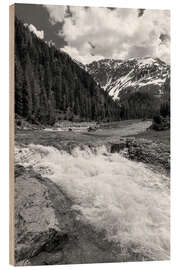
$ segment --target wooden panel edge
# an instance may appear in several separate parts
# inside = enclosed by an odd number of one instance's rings
[[[10,212],[9,221],[9,262],[11,265],[15,265],[14,254],[14,56],[15,52],[14,45],[15,41],[14,40],[15,16],[15,7],[16,6],[12,5],[9,8],[9,50],[10,48],[9,55],[9,69],[10,73],[9,82],[10,89],[9,90],[9,128],[10,132],[9,141],[9,178],[10,176],[9,183],[9,214]]]

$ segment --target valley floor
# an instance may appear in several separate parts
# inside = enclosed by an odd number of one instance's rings
[[[102,144],[105,141],[112,141],[119,140],[120,137],[133,136],[140,133],[145,132],[147,128],[151,125],[151,121],[127,120],[123,120],[125,121],[116,122],[101,124],[99,129],[95,131],[88,132],[87,130],[88,126],[80,132],[77,132],[72,129],[70,132],[65,130],[59,131],[53,128],[32,130],[30,129],[16,129],[16,142],[27,144],[32,143],[39,144],[43,144],[50,145],[56,142],[58,143],[61,142],[73,141],[77,143],[92,143],[97,142]]]

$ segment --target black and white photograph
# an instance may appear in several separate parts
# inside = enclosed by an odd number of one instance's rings
[[[18,3],[10,6],[11,28],[11,107],[12,131],[11,216],[11,264],[19,266],[51,265],[126,262],[155,261],[170,261],[170,98],[171,73],[170,69],[170,9],[160,9],[101,7],[62,5],[24,4]]]

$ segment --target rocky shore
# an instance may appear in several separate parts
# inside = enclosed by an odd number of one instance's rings
[[[163,173],[169,175],[170,171],[170,151],[169,146],[164,144],[165,143],[157,143],[147,139],[130,137],[132,138],[122,138],[119,143],[111,143],[110,145],[110,149],[111,153],[117,152],[121,153],[126,157],[132,160],[145,163],[146,164],[152,169],[157,171],[158,172]]]

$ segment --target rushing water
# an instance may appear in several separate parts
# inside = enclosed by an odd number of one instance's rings
[[[169,258],[169,237],[170,233],[169,222],[169,179],[148,169],[144,164],[131,161],[116,153],[112,154],[108,153],[105,147],[96,148],[96,152],[92,151],[88,148],[81,150],[77,148],[73,150],[71,154],[63,151],[60,151],[53,147],[47,147],[39,145],[30,145],[23,148],[16,147],[15,152],[16,162],[27,166],[31,166],[43,176],[47,177],[60,186],[73,202],[73,208],[77,214],[77,218],[82,222],[90,224],[98,231],[104,231],[108,241],[119,243],[121,247],[133,249],[133,252],[141,254],[153,260],[161,260]]]

